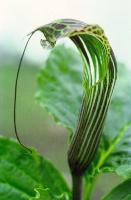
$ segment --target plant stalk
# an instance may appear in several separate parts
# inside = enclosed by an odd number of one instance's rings
[[[91,198],[92,191],[93,187],[93,182],[89,182],[89,183],[85,185],[84,199],[85,200],[90,200]]]
[[[72,196],[72,200],[81,200],[82,198],[82,175],[76,174],[78,175],[74,175],[73,173],[72,178],[72,186],[73,184],[72,193],[73,193]]]

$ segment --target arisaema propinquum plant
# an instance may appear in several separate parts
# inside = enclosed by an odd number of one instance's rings
[[[54,47],[58,39],[65,37],[69,37],[75,44],[79,51],[83,61],[83,87],[84,89],[82,102],[77,124],[75,132],[72,135],[68,153],[68,160],[72,176],[73,184],[73,200],[80,200],[81,198],[82,177],[85,172],[92,161],[96,152],[103,129],[103,126],[105,119],[108,107],[114,87],[117,75],[117,68],[114,54],[106,37],[102,28],[97,25],[88,25],[80,21],[64,19],[65,20],[59,20],[44,26],[40,27],[32,32],[31,32],[29,40],[36,31],[40,31],[45,35],[46,40],[41,40],[42,46]],[[16,126],[15,122],[15,129],[18,140],[20,141],[17,133]],[[19,70],[22,63],[20,61]],[[16,103],[16,93],[15,95],[15,105]],[[14,123],[15,121],[15,114],[14,116]],[[17,88],[17,82],[16,85]]]
[[[117,76],[117,65],[113,51],[103,30],[99,25],[89,25],[80,21],[69,19],[61,19],[40,27],[31,32],[30,34],[21,58],[17,73],[15,88],[14,111],[14,123],[16,135],[19,143],[27,149],[23,149],[13,141],[9,141],[6,139],[1,138],[1,146],[4,145],[5,152],[7,152],[6,163],[8,159],[12,163],[20,165],[20,170],[17,171],[18,174],[24,173],[28,175],[28,181],[24,186],[24,181],[19,185],[18,189],[21,189],[23,193],[20,196],[18,191],[13,193],[10,192],[8,197],[13,200],[15,200],[18,195],[20,200],[33,200],[37,199],[42,200],[46,199],[49,200],[68,200],[82,200],[80,199],[89,200],[95,176],[103,171],[115,171],[115,167],[110,168],[106,161],[110,154],[114,151],[114,147],[120,140],[128,128],[131,123],[126,124],[120,131],[118,135],[112,140],[112,144],[107,147],[103,146],[108,143],[104,138],[103,133],[106,116],[114,88]],[[57,170],[47,161],[40,157],[36,151],[24,145],[19,138],[16,123],[17,84],[21,65],[26,48],[31,37],[37,31],[42,32],[44,37],[41,41],[42,47],[51,49],[51,53],[47,61],[46,65],[48,65],[41,73],[38,78],[38,82],[40,86],[40,90],[37,97],[41,104],[50,114],[52,114],[57,123],[64,125],[70,132],[70,139],[67,157],[72,179],[72,189],[71,191]],[[130,190],[128,186],[131,185],[131,180],[129,179],[114,189],[110,194],[103,198],[103,200],[119,199],[120,200],[129,199],[131,196]],[[57,42],[59,39],[67,37],[76,45],[77,53],[70,49],[66,50],[64,46],[57,47]],[[15,158],[9,158],[8,150],[12,152],[11,146],[14,145],[16,149],[14,150],[16,154]],[[60,88],[64,78],[64,89],[62,94]],[[77,55],[75,61],[73,59],[73,54]],[[82,67],[82,74],[77,68]],[[54,91],[56,86],[58,86],[58,90]],[[23,175],[23,176],[26,181],[26,175]],[[71,88],[69,82],[73,84]],[[19,162],[19,157],[23,158]],[[121,189],[125,187],[127,191]],[[56,65],[56,61],[58,65],[61,62],[60,66]],[[68,65],[68,69],[64,66]],[[13,170],[13,166],[9,168]],[[28,169],[27,165],[31,166]],[[26,185],[31,186],[26,188]],[[78,55],[80,59],[77,58]]]

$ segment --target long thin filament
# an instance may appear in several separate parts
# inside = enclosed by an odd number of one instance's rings
[[[33,34],[33,32],[32,32],[29,37],[26,43],[21,57],[20,60],[17,71],[15,82],[15,86],[14,101],[14,128],[16,137],[21,146],[28,150],[28,151],[32,152],[30,148],[26,147],[21,141],[19,137],[19,136],[16,123],[16,112],[17,98],[18,83],[18,80],[20,72],[21,66],[25,53],[26,49],[31,38]]]

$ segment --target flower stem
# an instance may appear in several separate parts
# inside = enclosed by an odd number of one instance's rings
[[[93,183],[91,182],[88,183],[90,184],[86,184],[85,192],[84,196],[84,200],[90,200],[91,198],[92,191],[93,187]]]
[[[73,193],[73,198],[71,199],[76,200],[81,200],[82,198],[82,176],[78,174],[76,175],[73,174],[72,177],[72,181],[73,189],[72,187]]]

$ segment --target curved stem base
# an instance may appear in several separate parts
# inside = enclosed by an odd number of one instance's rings
[[[73,188],[72,187],[73,192],[72,196],[73,194],[73,198],[71,199],[76,200],[81,200],[82,198],[82,176],[80,175],[72,175],[72,182]]]

